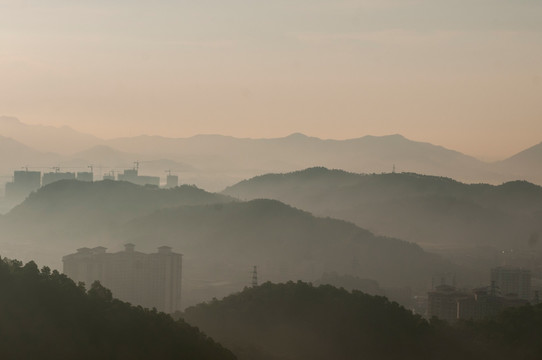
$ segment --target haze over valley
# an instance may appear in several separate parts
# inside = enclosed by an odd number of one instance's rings
[[[529,147],[526,143],[524,151],[497,162],[485,162],[459,152],[436,145],[409,140],[400,135],[376,136],[367,136],[345,140],[333,140],[310,137],[297,133],[286,137],[253,139],[214,135],[202,135],[186,138],[170,138],[159,136],[138,136],[105,140],[64,127],[28,125],[14,118],[0,117],[0,143],[1,151],[0,186],[9,181],[12,173],[23,168],[45,172],[58,168],[63,171],[87,171],[92,165],[97,180],[109,173],[118,173],[133,167],[137,160],[143,174],[165,178],[166,169],[178,175],[185,184],[194,184],[209,191],[216,192],[247,178],[272,172],[289,172],[315,166],[319,166],[359,173],[407,172],[449,177],[468,183],[488,183],[495,184],[520,179],[542,185],[542,171],[538,165],[542,159],[542,143]]]
[[[405,0],[141,1],[0,0],[0,358],[8,360],[61,359],[320,360],[479,360],[542,360],[542,1],[519,0]]]

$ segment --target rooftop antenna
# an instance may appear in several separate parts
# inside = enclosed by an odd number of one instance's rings
[[[140,161],[135,161],[134,164],[134,170],[138,171],[140,163],[138,162]]]
[[[23,166],[22,169],[25,169],[26,172],[28,172],[28,166]]]
[[[91,164],[87,167],[90,168],[91,173],[93,173],[94,166],[92,165],[94,164]]]
[[[53,171],[54,169],[56,174],[57,173],[60,171],[60,167],[52,167]]]
[[[257,266],[255,266],[253,267],[252,278],[252,284],[251,282],[252,287],[257,287],[258,285],[258,279],[257,270]]]
[[[169,169],[164,171],[169,175],[167,176],[171,176],[171,170]]]

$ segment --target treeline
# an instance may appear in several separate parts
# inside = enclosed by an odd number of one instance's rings
[[[40,271],[34,262],[29,262],[23,266],[21,262],[2,259],[0,263],[0,358],[5,359],[210,359],[236,359],[233,354],[196,329],[181,320],[175,321],[168,315],[128,304],[112,298],[111,292],[96,282],[87,292],[82,284],[77,285],[64,275],[45,267]]]
[[[243,292],[218,300],[188,308],[182,316],[190,323],[197,326],[233,351],[240,360],[328,359],[345,360],[365,358],[372,359],[506,359],[542,359],[542,306],[533,306],[505,311],[495,319],[478,322],[464,322],[452,325],[435,319],[428,321],[381,296],[371,296],[358,291],[350,292],[327,285],[317,287],[301,282],[283,284],[266,283],[256,288],[246,288]]]

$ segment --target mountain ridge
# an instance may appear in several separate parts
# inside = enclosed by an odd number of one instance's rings
[[[260,198],[276,199],[321,216],[329,216],[350,221],[377,234],[391,236],[426,245],[465,245],[492,246],[498,248],[526,248],[528,239],[538,233],[542,234],[542,229],[537,219],[542,215],[542,187],[523,181],[511,181],[498,186],[487,184],[466,184],[449,178],[407,173],[361,174],[318,167],[289,173],[267,174],[243,181],[225,189],[222,193],[245,200]]]

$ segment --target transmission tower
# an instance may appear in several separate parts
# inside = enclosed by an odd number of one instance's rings
[[[252,287],[257,287],[258,285],[258,279],[257,270],[257,266],[255,266],[253,267],[252,278],[252,284],[251,282]]]

